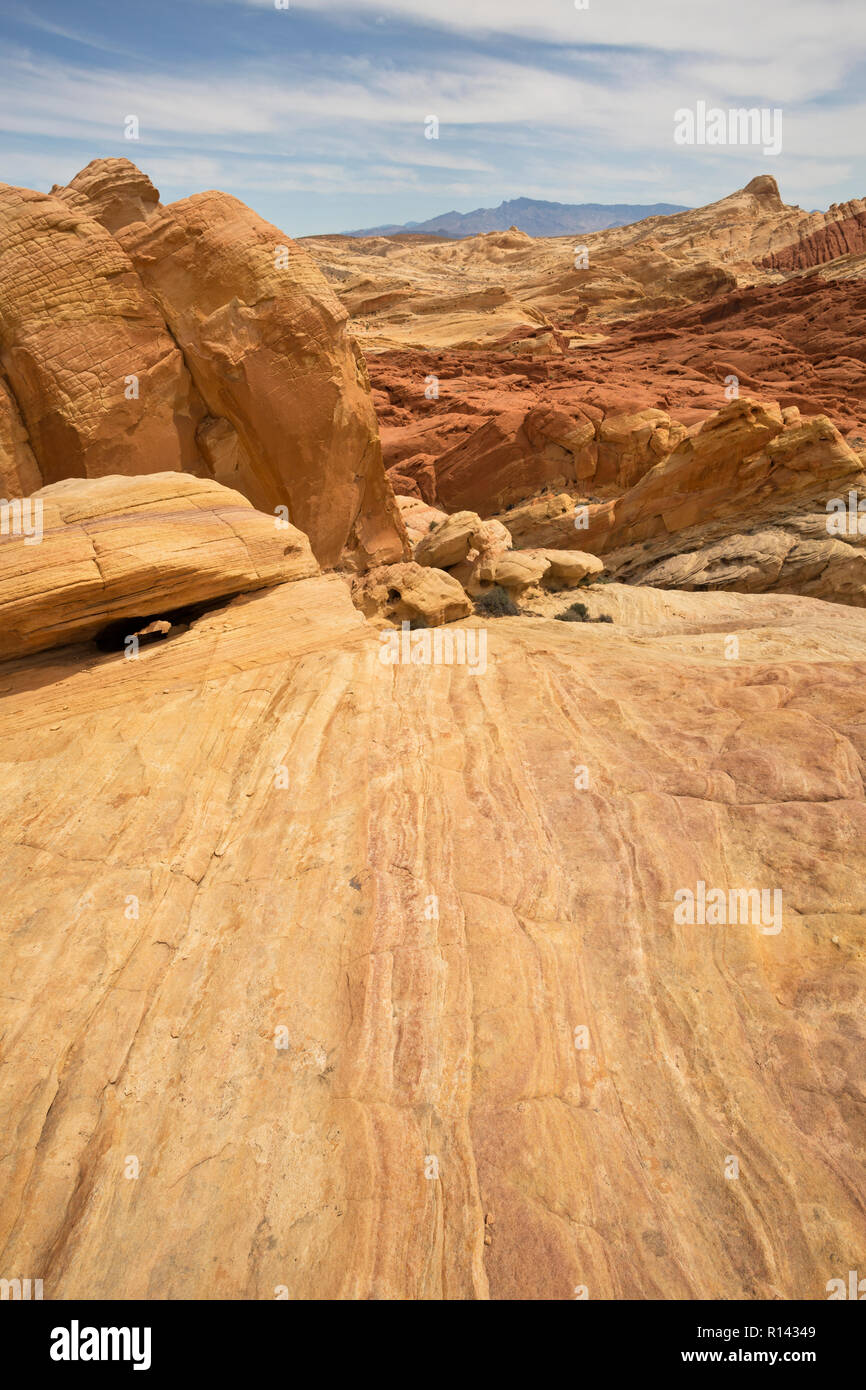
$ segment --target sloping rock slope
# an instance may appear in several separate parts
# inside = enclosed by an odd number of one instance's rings
[[[504,619],[489,624],[484,665],[384,664],[381,640],[355,609],[341,577],[313,574],[235,599],[131,660],[81,644],[0,665],[0,806],[3,846],[0,1246],[3,1272],[44,1278],[45,1297],[483,1299],[826,1297],[826,1281],[858,1266],[864,1247],[864,803],[866,614],[805,598],[661,593],[615,586],[616,625]],[[709,887],[780,891],[779,925],[678,923],[677,893]]]

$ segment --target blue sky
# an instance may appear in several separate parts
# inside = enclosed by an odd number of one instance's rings
[[[587,10],[568,0],[295,0],[278,10],[274,0],[87,0],[5,0],[0,23],[0,181],[47,190],[98,156],[128,156],[152,177],[166,202],[205,188],[223,188],[249,203],[292,236],[423,218],[455,208],[464,211],[521,195],[570,202],[673,202],[696,205],[722,197],[760,172],[775,174],[785,200],[810,209],[866,194],[866,0],[590,0]],[[674,112],[700,100],[719,106],[770,106],[783,110],[783,149],[776,158],[744,146],[677,146],[673,140]],[[139,141],[123,138],[127,115],[140,119]],[[425,139],[425,120],[433,114],[439,119],[439,139]]]

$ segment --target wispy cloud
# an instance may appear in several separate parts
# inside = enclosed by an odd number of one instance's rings
[[[521,194],[571,201],[710,201],[764,171],[777,175],[788,198],[809,207],[866,191],[863,81],[852,33],[866,29],[860,0],[828,0],[818,15],[812,0],[732,0],[719,12],[686,0],[654,6],[632,0],[591,0],[587,11],[565,1],[441,0],[429,8],[411,0],[293,0],[290,11],[276,11],[271,0],[197,0],[183,8],[153,0],[153,29],[141,27],[141,50],[123,52],[130,30],[103,8],[105,36],[95,35],[76,1],[46,0],[38,15],[20,6],[0,55],[0,126],[5,136],[0,178],[46,186],[67,177],[70,161],[120,153],[143,165],[172,198],[210,185],[255,198],[263,213],[295,232],[429,216],[458,195],[471,206]],[[673,112],[700,99],[723,106],[743,103],[783,107],[784,152],[772,162],[752,148],[681,148],[672,144]],[[124,140],[124,120],[133,113],[140,120],[140,141]],[[424,123],[430,113],[439,117],[439,140],[425,140]]]

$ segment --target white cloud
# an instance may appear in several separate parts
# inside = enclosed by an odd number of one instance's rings
[[[127,155],[176,195],[209,186],[249,194],[380,195],[396,207],[402,193],[435,198],[464,198],[477,206],[520,194],[569,201],[710,201],[765,171],[777,176],[785,196],[806,206],[866,191],[862,141],[866,110],[859,85],[841,83],[857,54],[838,22],[855,12],[850,0],[831,0],[820,12],[802,0],[770,0],[769,7],[737,0],[722,7],[678,0],[660,6],[628,0],[590,0],[590,11],[576,11],[569,0],[471,0],[438,0],[426,10],[418,0],[355,0],[350,13],[422,22],[452,36],[446,45],[417,42],[402,50],[404,59],[339,48],[287,58],[283,50],[227,61],[222,70],[175,62],[170,70],[143,59],[132,68],[77,66],[8,47],[0,56],[0,126],[10,137],[0,161],[0,179],[51,186],[97,155]],[[754,149],[683,149],[673,146],[673,113],[700,98],[712,105],[781,105],[784,115],[783,154],[772,161]],[[486,50],[465,38],[486,28],[492,33],[555,40],[550,47],[517,41]],[[316,9],[339,27],[339,0],[292,0],[293,8]],[[123,140],[123,119],[133,113],[140,119],[141,141]],[[439,140],[424,139],[424,122],[431,113],[440,118]],[[275,23],[292,23],[291,12],[275,12]]]

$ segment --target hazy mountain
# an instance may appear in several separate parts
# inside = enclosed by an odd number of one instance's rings
[[[392,224],[346,232],[351,236],[393,235],[399,233],[425,233],[458,238],[494,231],[503,231],[513,226],[533,236],[552,236],[585,233],[628,224],[653,216],[670,214],[687,210],[681,205],[662,203],[650,205],[626,204],[567,204],[524,198],[503,201],[497,208],[480,208],[465,214],[452,211],[422,222],[408,222],[402,225]]]

